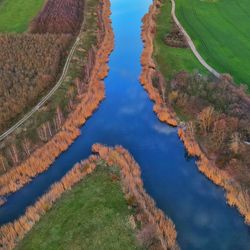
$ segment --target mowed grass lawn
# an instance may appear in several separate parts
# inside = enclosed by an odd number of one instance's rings
[[[0,0],[0,33],[3,32],[23,32],[27,30],[29,23],[37,14],[42,7],[44,2],[44,0]]]
[[[20,250],[37,250],[41,249],[48,250],[62,249],[69,250],[75,250],[79,249],[90,250],[109,250],[116,249],[122,250],[139,249],[136,242],[135,233],[129,222],[129,217],[132,213],[127,204],[122,191],[120,182],[112,180],[111,175],[118,174],[118,168],[111,168],[101,165],[90,175],[89,175],[69,191],[65,193],[34,227],[17,247]]]
[[[183,70],[190,72],[197,70],[203,73],[207,73],[206,69],[202,66],[193,54],[189,48],[174,48],[167,45],[164,41],[166,35],[170,33],[172,28],[171,17],[171,4],[170,0],[164,0],[160,10],[160,13],[158,14],[156,23],[157,25],[156,34],[154,42],[154,56],[159,69],[168,81],[172,78],[175,74]]]
[[[197,48],[206,61],[220,72],[224,73],[226,72],[232,75],[237,83],[245,83],[250,87],[250,0],[176,0],[176,13],[178,18],[194,41]]]

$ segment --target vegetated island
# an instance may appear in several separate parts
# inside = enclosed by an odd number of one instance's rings
[[[176,240],[177,234],[173,222],[165,216],[163,212],[156,207],[154,202],[144,190],[139,166],[128,152],[120,146],[109,148],[99,144],[94,144],[92,150],[96,154],[77,164],[58,182],[32,206],[27,209],[25,214],[14,222],[6,224],[0,228],[0,247],[6,249],[13,249],[16,245],[16,249],[38,249],[53,248],[72,249],[150,249],[179,249]]]
[[[0,195],[4,204],[6,195],[19,189],[29,182],[33,177],[47,169],[61,152],[65,151],[68,147],[79,135],[80,131],[79,127],[83,125],[88,117],[90,117],[105,95],[103,79],[105,78],[108,72],[108,59],[113,47],[114,42],[113,33],[111,26],[110,13],[110,4],[109,0],[86,0],[84,6],[84,22],[80,27],[78,37],[79,41],[71,62],[69,68],[65,81],[48,103],[33,115],[32,119],[27,121],[18,132],[8,137],[5,141],[1,143],[0,163],[2,175],[0,177]],[[48,32],[62,32],[62,29],[75,29],[75,20],[79,20],[73,15],[79,15],[79,10],[73,6],[78,6],[79,0],[68,0],[58,5],[57,1],[48,1],[41,12],[32,22],[30,26],[30,31],[39,33]],[[69,12],[72,16],[68,17],[64,12],[69,3],[74,12]]]
[[[141,60],[143,71],[141,77],[141,83],[149,94],[150,98],[155,102],[154,109],[160,120],[174,126],[179,126],[179,136],[183,141],[189,154],[198,157],[198,169],[216,184],[222,186],[226,191],[226,197],[229,204],[236,206],[245,219],[245,223],[250,223],[250,144],[250,98],[247,94],[244,87],[237,87],[230,76],[225,74],[219,79],[209,75],[204,69],[199,70],[201,66],[195,67],[198,63],[187,45],[184,37],[173,22],[171,16],[171,2],[167,0],[155,0],[148,13],[143,20],[142,38],[144,43],[144,49]]]

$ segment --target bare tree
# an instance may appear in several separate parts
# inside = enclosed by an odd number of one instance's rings
[[[198,119],[200,127],[203,133],[207,134],[211,128],[215,117],[214,117],[215,115],[214,108],[210,106],[205,108],[198,114]]]

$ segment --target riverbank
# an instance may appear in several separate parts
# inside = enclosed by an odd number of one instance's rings
[[[190,155],[198,157],[199,159],[197,163],[200,171],[216,184],[222,187],[226,190],[226,197],[229,204],[237,207],[239,211],[245,218],[245,223],[250,223],[250,204],[249,195],[247,189],[243,189],[240,183],[234,177],[224,170],[219,168],[212,158],[207,156],[204,150],[201,149],[201,145],[192,133],[188,133],[184,125],[177,116],[173,107],[167,95],[165,80],[157,70],[157,67],[153,59],[154,45],[154,40],[156,32],[156,18],[159,13],[161,4],[161,0],[155,0],[150,8],[149,13],[144,17],[143,22],[142,38],[144,43],[144,49],[141,60],[142,67],[143,69],[141,77],[141,83],[149,94],[150,98],[155,102],[154,109],[160,120],[174,126],[179,125],[179,137],[182,139],[187,150]]]
[[[41,218],[45,213],[49,211],[53,205],[62,195],[65,191],[69,190],[77,183],[95,171],[99,162],[109,167],[116,166],[120,167],[120,177],[118,177],[113,174],[113,181],[121,180],[122,189],[129,207],[135,211],[135,214],[130,218],[130,222],[138,234],[138,239],[140,239],[143,233],[149,226],[154,228],[150,236],[153,244],[149,245],[147,249],[169,249],[179,249],[176,240],[177,233],[176,233],[174,224],[170,219],[166,218],[163,212],[155,206],[154,202],[145,191],[143,187],[143,183],[141,179],[141,175],[140,168],[128,151],[121,147],[109,148],[96,143],[92,148],[92,149],[95,154],[89,157],[88,159],[77,164],[64,176],[60,182],[54,184],[48,192],[49,193],[43,195],[35,204],[27,209],[25,214],[13,223],[8,223],[0,228],[0,240],[1,246],[5,249],[13,249],[17,243],[24,238],[24,237]]]
[[[88,54],[88,64],[85,68],[86,73],[85,75],[88,81],[87,85],[88,89],[84,93],[80,93],[77,97],[79,102],[72,112],[71,112],[62,126],[59,132],[54,135],[48,142],[33,152],[30,157],[18,166],[11,169],[5,174],[0,177],[0,195],[4,196],[16,191],[29,182],[37,175],[45,171],[63,151],[67,149],[80,134],[79,126],[82,126],[97,108],[99,104],[104,98],[105,95],[103,79],[107,76],[109,70],[107,65],[108,59],[114,45],[114,40],[110,17],[110,4],[109,0],[103,0],[99,11],[101,23],[99,24],[99,28],[97,40],[99,43],[96,49],[92,47]]]
[[[150,99],[154,101],[154,111],[158,116],[159,119],[163,122],[165,122],[173,126],[177,126],[178,122],[178,118],[174,112],[171,108],[165,105],[163,100],[161,97],[159,92],[155,90],[152,80],[157,73],[156,69],[156,65],[152,57],[154,48],[153,43],[153,39],[155,32],[155,19],[159,9],[160,1],[156,0],[150,7],[149,12],[144,16],[143,21],[142,34],[141,34],[144,45],[144,49],[142,53],[141,59],[142,71],[140,78],[140,82],[148,93]]]

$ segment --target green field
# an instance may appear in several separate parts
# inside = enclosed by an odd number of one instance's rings
[[[44,2],[44,0],[0,0],[0,32],[24,32],[28,27],[29,23],[42,7]]]
[[[39,222],[34,227],[17,247],[17,249],[29,250],[33,249],[37,250],[41,249],[52,250],[58,249],[73,250],[82,249],[86,250],[90,249],[97,250],[95,249],[109,250],[114,249],[125,250],[140,249],[137,245],[134,232],[129,222],[129,217],[132,213],[132,210],[129,210],[119,181],[115,181],[111,178],[114,174],[119,175],[119,170],[115,167],[110,168],[100,165],[92,174],[88,176],[71,190],[64,194]]]
[[[245,83],[250,86],[250,0],[176,0],[176,15],[193,40],[198,50],[208,63],[220,72],[225,73],[230,73],[234,78],[237,83]]]
[[[160,71],[162,72],[166,79],[172,79],[173,75],[183,70],[190,72],[197,70],[204,73],[206,72],[205,68],[201,65],[192,52],[189,48],[174,48],[167,45],[164,41],[166,35],[171,32],[172,25],[171,20],[171,2],[168,0],[164,0],[161,9],[160,14],[158,14],[156,24],[157,22],[157,27],[156,34],[154,42],[154,56]]]

